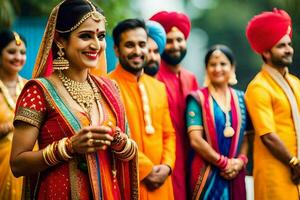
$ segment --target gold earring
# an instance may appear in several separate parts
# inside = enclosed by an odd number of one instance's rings
[[[238,83],[237,79],[236,78],[236,73],[234,72],[232,72],[230,77],[229,82],[228,80],[229,85],[234,85]]]
[[[52,63],[53,69],[54,70],[65,70],[69,68],[69,62],[65,57],[64,59],[64,54],[62,45],[60,43],[56,43],[56,44],[59,49],[59,51],[57,53],[58,57],[54,59]]]

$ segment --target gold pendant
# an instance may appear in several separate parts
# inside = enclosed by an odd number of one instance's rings
[[[233,136],[235,132],[233,128],[229,126],[227,128],[226,126],[223,132],[224,136],[227,137],[232,137]]]

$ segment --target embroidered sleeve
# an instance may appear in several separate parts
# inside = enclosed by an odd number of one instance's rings
[[[35,82],[31,81],[29,84],[25,85],[25,86],[19,98],[17,103],[15,116],[14,123],[17,121],[22,121],[37,127],[39,129],[44,119],[45,114],[47,109],[46,108],[46,102],[44,94],[42,88]]]
[[[198,103],[194,98],[190,97],[187,100],[186,118],[187,127],[188,131],[189,132],[193,130],[197,130],[202,129],[203,124],[202,119],[202,112],[201,108]]]

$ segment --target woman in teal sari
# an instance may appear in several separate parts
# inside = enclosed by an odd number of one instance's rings
[[[235,61],[232,51],[227,47],[223,45],[215,45],[209,49],[205,57],[205,62],[208,82],[206,87],[193,92],[187,97],[187,110],[186,114],[188,134],[191,146],[193,150],[190,156],[190,178],[189,182],[190,196],[193,199],[246,199],[245,182],[245,167],[247,163],[247,154],[248,144],[245,132],[247,125],[247,113],[244,101],[244,92],[231,88],[229,85],[237,82],[235,78]]]

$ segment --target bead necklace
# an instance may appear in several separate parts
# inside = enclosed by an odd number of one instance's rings
[[[229,113],[230,109],[231,111],[230,101],[231,97],[229,89],[226,90],[225,99],[225,106],[220,100],[218,97],[218,95],[213,87],[214,86],[209,85],[209,88],[208,86],[211,95],[215,100],[223,112],[224,112],[225,116],[225,129],[224,127],[223,133],[225,137],[231,137],[233,136],[235,132],[231,125]]]
[[[138,85],[141,96],[143,107],[144,116],[145,126],[145,130],[147,134],[154,134],[155,132],[155,130],[152,124],[152,122],[150,110],[149,101],[147,93],[145,87],[143,83],[139,83]]]
[[[74,101],[76,101],[83,109],[87,114],[89,114],[94,100],[99,100],[99,94],[94,84],[91,80],[89,76],[87,80],[82,83],[71,79],[66,76],[61,72],[60,72],[58,76],[62,82],[64,86]]]

